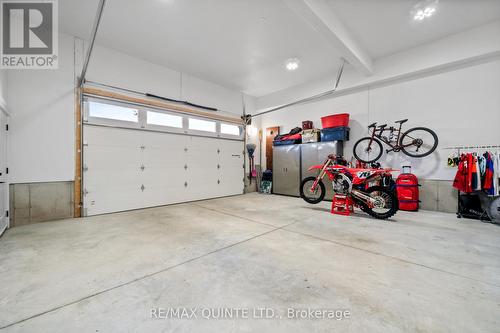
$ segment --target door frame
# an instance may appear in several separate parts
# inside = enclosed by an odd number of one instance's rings
[[[9,132],[8,128],[10,115],[5,104],[0,103],[0,115],[4,121],[0,121],[0,126],[3,126],[0,129],[0,135],[3,136],[2,140],[4,140],[4,147],[3,156],[0,156],[4,163],[0,166],[5,169],[0,171],[2,176],[0,180],[3,186],[3,192],[4,197],[3,201],[4,209],[0,214],[0,237],[10,226],[10,217],[13,212],[10,211],[10,185],[8,171],[8,155],[10,150],[9,147]]]

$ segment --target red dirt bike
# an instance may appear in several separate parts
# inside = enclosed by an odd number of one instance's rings
[[[303,180],[300,187],[300,195],[307,203],[316,204],[322,201],[325,195],[325,186],[322,180],[326,174],[332,184],[334,193],[349,196],[355,205],[368,214],[378,219],[386,219],[394,215],[398,209],[398,200],[395,192],[386,187],[379,185],[384,177],[391,176],[391,172],[398,170],[389,169],[371,169],[349,168],[345,166],[335,164],[336,157],[330,154],[323,165],[316,165],[309,168],[309,171],[314,170],[319,170],[318,177],[308,177]]]

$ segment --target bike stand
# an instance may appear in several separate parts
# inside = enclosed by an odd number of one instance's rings
[[[352,213],[354,212],[354,208],[353,203],[351,198],[345,195],[337,194],[335,194],[332,203],[331,213],[334,214],[348,216]]]

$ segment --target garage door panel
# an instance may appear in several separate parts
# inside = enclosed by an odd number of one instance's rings
[[[108,170],[115,170],[119,168],[125,168],[129,169],[140,168],[141,164],[137,163],[142,159],[142,152],[138,149],[121,148],[89,146],[84,149],[85,159],[85,163],[88,168],[91,164],[95,169]]]
[[[181,173],[178,169],[171,168],[147,168],[142,174],[142,180],[145,185],[153,186],[166,186],[173,185],[171,186],[183,185],[185,181],[186,177],[184,168]]]
[[[186,192],[184,186],[180,187],[167,186],[163,187],[161,186],[153,187],[146,187],[146,190],[144,192],[144,197],[145,205],[150,207],[185,202],[189,200],[186,196]]]
[[[88,168],[84,175],[84,189],[89,192],[84,197],[84,206],[87,215],[115,212],[211,198],[242,193],[243,185],[243,142],[211,138],[172,134],[91,126],[84,126],[85,143],[84,154],[84,164]]]
[[[142,132],[128,129],[117,128],[98,126],[84,126],[84,142],[90,145],[100,145],[114,147],[119,147],[140,148],[142,139]]]
[[[86,195],[85,195],[84,199],[87,203],[84,208],[86,209],[86,215],[90,216],[93,215],[117,212],[142,208],[144,207],[142,197],[142,193],[137,189],[130,188],[125,191],[93,191]]]
[[[140,188],[143,181],[142,182],[142,177],[138,174],[135,168],[133,170],[129,169],[119,169],[113,170],[109,169],[97,170],[89,170],[83,173],[85,183],[85,187],[88,191],[91,188],[107,188],[122,189],[133,184],[138,184]]]

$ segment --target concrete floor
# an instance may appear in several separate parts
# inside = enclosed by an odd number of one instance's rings
[[[9,229],[0,240],[0,327],[7,332],[110,332],[114,331],[217,332],[237,331],[252,332],[327,332],[335,331],[372,332],[498,332],[500,325],[500,227],[471,220],[459,220],[452,214],[421,211],[417,213],[400,212],[390,221],[374,220],[361,213],[348,217],[330,215],[328,202],[313,206],[295,198],[254,194],[74,220],[43,223]],[[287,308],[339,310],[350,312],[345,319],[287,319]],[[151,319],[151,310],[196,306],[197,319]],[[249,309],[251,319],[203,319],[203,315],[214,315],[213,308]],[[267,308],[270,315],[275,311],[275,319],[254,318],[253,308]]]

